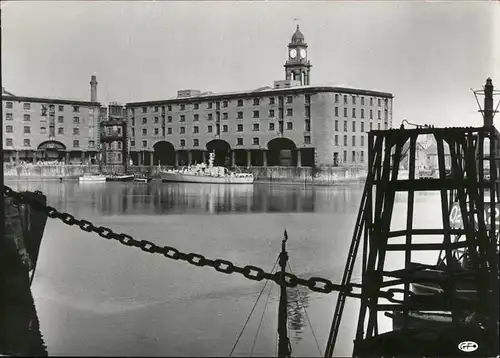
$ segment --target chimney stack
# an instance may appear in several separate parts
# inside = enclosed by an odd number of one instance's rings
[[[94,74],[93,76],[92,74],[90,83],[91,87],[90,101],[93,102],[97,102],[97,85],[98,83]]]
[[[494,113],[493,102],[493,89],[494,89],[491,78],[487,78],[485,87],[484,88],[485,97],[484,100],[484,108],[483,112],[484,122],[484,126],[493,126],[493,117]]]

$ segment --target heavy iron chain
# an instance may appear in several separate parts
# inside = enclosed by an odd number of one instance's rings
[[[76,219],[73,215],[66,213],[62,213],[53,207],[45,205],[11,189],[10,187],[4,185],[4,195],[13,199],[17,203],[24,203],[30,205],[35,211],[44,212],[49,218],[58,218],[64,223],[71,226],[76,225],[83,231],[96,233],[103,238],[116,240],[126,246],[138,248],[145,252],[149,253],[160,254],[172,260],[181,260],[198,267],[212,267],[218,272],[228,274],[237,273],[241,274],[246,278],[253,281],[270,280],[276,283],[280,284],[284,281],[287,287],[304,286],[315,292],[328,294],[335,291],[339,292],[342,291],[350,297],[361,298],[362,294],[353,292],[354,287],[360,289],[362,285],[352,283],[346,286],[332,283],[331,281],[320,277],[312,277],[308,279],[303,279],[289,272],[282,273],[278,271],[273,274],[266,272],[261,268],[250,265],[240,267],[227,260],[221,259],[209,259],[200,254],[194,253],[184,253],[170,246],[159,246],[147,240],[136,240],[132,236],[122,233],[118,234],[108,228],[102,226],[96,227],[89,221],[82,219]],[[386,299],[394,303],[402,303],[403,301],[395,298],[394,293],[404,293],[404,290],[392,288],[386,291],[379,291],[378,296]],[[38,191],[34,193],[42,193]]]

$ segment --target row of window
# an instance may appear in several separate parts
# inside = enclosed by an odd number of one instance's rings
[[[27,102],[23,103],[23,109],[26,110],[31,110],[31,103]],[[6,108],[8,109],[12,109],[15,107],[14,106],[13,102],[8,101],[7,103],[6,101]],[[75,113],[79,113],[80,111],[80,106],[76,105],[72,105],[74,114]],[[54,112],[55,110],[55,105],[49,105],[48,108],[50,112]],[[60,112],[64,111],[64,105],[58,105],[58,111]],[[42,105],[42,111],[43,113],[45,108],[46,110],[47,105]]]
[[[334,128],[335,132],[339,132],[339,121],[335,119],[335,126]],[[361,125],[360,132],[365,132],[365,124],[364,122],[360,122]],[[348,121],[344,121],[344,130],[342,131],[347,132],[348,130]],[[356,122],[354,121],[350,123],[352,123],[352,132],[356,132]],[[373,130],[373,124],[371,121],[369,124],[369,131]],[[388,123],[384,121],[384,129],[388,129]],[[381,124],[377,122],[377,129],[380,130],[381,128]]]
[[[354,163],[358,162],[357,158],[358,160],[359,158],[359,162],[363,163],[364,161],[364,151],[358,151],[360,152],[352,151],[351,162]],[[343,161],[344,163],[348,163],[348,153],[347,151],[343,151]],[[334,164],[338,166],[339,162],[338,153],[334,152]]]
[[[360,137],[360,146],[365,146],[365,138],[362,134]],[[343,146],[348,146],[348,136],[346,135],[344,135],[343,142]],[[335,146],[339,146],[339,136],[337,135],[334,136]],[[356,136],[352,136],[352,146],[356,146]]]
[[[23,131],[24,134],[31,134],[31,127],[27,126],[24,126]],[[8,133],[14,133],[13,126],[8,125],[8,126],[4,127],[6,128],[5,132]],[[40,127],[40,134],[47,134],[47,127]],[[73,128],[73,135],[78,135],[81,133],[80,132],[79,128]],[[59,127],[57,133],[60,135],[64,135],[64,129],[63,127]],[[52,126],[51,135],[55,135],[55,131],[54,130]]]
[[[268,117],[272,118],[276,116],[275,110],[271,109],[268,113]],[[222,120],[229,120],[229,114],[225,111],[222,115]],[[293,116],[293,109],[290,108],[286,110],[286,116]],[[260,118],[260,111],[256,110],[257,111],[253,111],[253,118]],[[237,112],[237,119],[244,119],[243,112]],[[214,118],[213,113],[208,113],[206,120],[213,120]],[[181,122],[186,122],[186,115],[180,115],[179,120]],[[193,121],[199,121],[199,114],[193,114]],[[146,117],[143,117],[141,122],[143,125],[147,125],[148,121]],[[306,117],[310,117],[310,108],[306,106]],[[167,116],[167,123],[172,123],[172,116]],[[159,123],[159,117],[154,117],[154,122],[155,124]],[[132,118],[131,123],[133,127],[135,124],[135,118]],[[220,118],[219,114],[217,114],[217,120],[221,119]],[[280,117],[282,117],[282,113],[280,113]]]
[[[252,145],[260,145],[260,138],[256,137],[255,136],[252,140]],[[311,142],[311,137],[309,136],[304,136],[304,144],[310,144]],[[240,146],[244,145],[244,141],[243,138],[237,138],[237,145]],[[193,139],[193,147],[199,147],[199,139]],[[180,143],[179,141],[181,147],[185,147],[186,145],[186,140],[184,139],[180,139]],[[146,148],[147,146],[147,141],[142,141],[142,148]],[[131,147],[135,147],[135,141],[131,141]]]
[[[31,121],[31,115],[29,114],[24,114],[23,116],[23,120],[26,121]],[[11,113],[6,113],[5,116],[6,120],[13,120],[13,114]],[[73,123],[76,124],[80,124],[80,117],[75,117],[77,116],[73,117]],[[64,123],[64,116],[58,116],[58,123]],[[40,119],[41,122],[46,122],[46,118],[42,117]],[[50,117],[51,121],[55,121],[55,119]]]
[[[352,104],[355,105],[357,104],[357,99],[358,95],[351,95],[352,100]],[[343,102],[346,106],[348,103],[348,95],[343,95]],[[339,94],[335,94],[335,103],[340,103],[340,96]],[[365,105],[365,97],[363,96],[359,96],[361,105]],[[370,106],[374,106],[374,99],[373,97],[369,97],[369,103]],[[378,97],[377,102],[378,107],[382,107],[382,99]],[[388,102],[388,98],[383,99],[385,106]]]
[[[268,105],[276,105],[276,97],[268,97]],[[261,104],[261,98],[253,98],[253,105],[257,106]],[[244,99],[237,99],[237,107],[244,107]],[[286,103],[289,104],[293,103],[293,96],[286,96]],[[230,100],[223,100],[222,103],[222,108],[227,108],[229,104]],[[180,111],[186,110],[188,104],[178,104]],[[200,103],[193,103],[193,110],[199,110],[200,106]],[[153,112],[156,113],[160,112],[160,106],[155,106],[151,108],[153,108]],[[206,109],[213,109],[213,102],[208,102]],[[310,104],[310,95],[305,95],[305,102]],[[148,107],[144,106],[142,108],[142,113],[148,113]],[[172,111],[172,105],[166,105],[167,111]],[[217,110],[220,106],[219,102],[215,102]],[[161,106],[162,112],[166,111],[165,110],[165,106]],[[132,114],[135,112],[135,108],[131,108]]]
[[[286,122],[286,130],[293,130],[293,122]],[[275,131],[275,123],[268,123],[268,131]],[[253,131],[260,131],[260,125],[257,123],[253,123]],[[237,124],[237,132],[243,132],[243,124]],[[210,125],[207,128],[207,133],[213,133],[214,126]],[[179,134],[186,134],[186,127],[180,127]],[[148,136],[147,128],[142,128],[142,136]],[[222,132],[228,132],[228,125],[222,125]],[[199,133],[199,126],[193,126],[193,133]],[[171,127],[167,127],[167,134],[173,134]],[[154,135],[159,135],[159,128],[154,128]],[[135,130],[133,127],[131,130],[131,136],[135,138]],[[311,131],[307,125],[310,122],[306,122],[306,131]]]
[[[13,138],[6,138],[6,146],[9,147],[13,147],[14,145]],[[24,139],[23,142],[23,146],[26,147],[31,147],[31,140],[29,139]],[[75,148],[79,148],[80,146],[79,140],[73,140],[73,147]],[[94,143],[93,141],[89,141],[89,147],[94,147]]]
[[[365,118],[365,114],[364,109],[360,109],[360,118],[364,119]],[[352,114],[351,118],[356,118],[356,108],[352,108]],[[339,107],[335,107],[335,116],[339,118]],[[388,118],[388,109],[384,110],[384,119],[387,120]],[[343,115],[344,113],[344,117],[348,117],[348,109],[344,107]],[[373,119],[373,110],[369,109],[369,119]],[[377,110],[377,119],[381,120],[381,110]]]

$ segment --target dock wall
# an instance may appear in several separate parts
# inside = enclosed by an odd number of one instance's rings
[[[302,183],[306,184],[323,185],[331,185],[352,182],[362,181],[366,178],[367,172],[366,168],[356,167],[318,167],[314,168],[308,167],[253,167],[241,169],[250,172],[254,175],[256,182]],[[103,174],[119,173],[123,173],[123,166],[110,166],[86,165],[15,165],[4,162],[4,179],[30,180],[53,179],[75,179],[84,174],[89,173],[97,173],[101,170]],[[147,166],[131,166],[128,170],[129,174],[139,172],[150,175],[154,177],[159,177],[159,171],[169,169],[169,167]]]

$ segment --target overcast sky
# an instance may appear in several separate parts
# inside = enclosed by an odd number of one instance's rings
[[[238,1],[130,2],[70,2],[2,2],[2,85],[15,95],[58,97],[88,100],[90,75],[95,74],[98,80],[98,100],[102,102],[115,101],[123,102],[175,98],[177,90],[190,88],[216,92],[253,89],[272,84],[273,80],[283,79],[288,44],[298,22],[309,46],[309,58],[312,64],[311,84],[333,84],[394,93],[394,123],[399,124],[404,118],[417,123],[430,123],[439,126],[480,125],[482,121],[470,88],[480,89],[489,75],[500,90],[500,2],[377,2],[373,1],[343,2],[338,1],[318,2],[283,1],[249,2]]]

